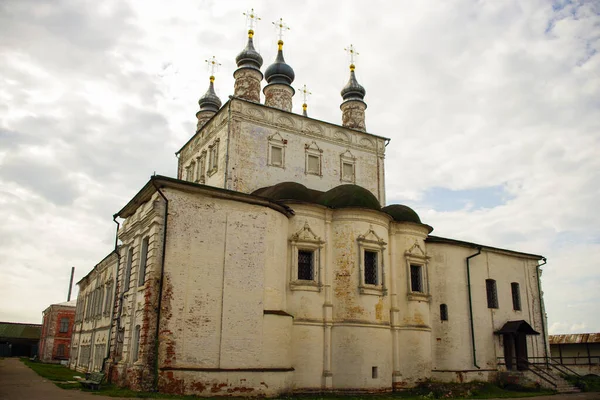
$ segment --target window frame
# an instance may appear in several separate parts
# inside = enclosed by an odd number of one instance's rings
[[[218,137],[212,144],[208,146],[208,167],[207,176],[211,176],[218,171],[219,151],[219,144],[220,140]]]
[[[513,311],[522,311],[522,305],[520,291],[520,284],[517,282],[511,282],[511,294],[513,306]]]
[[[68,317],[62,317],[59,322],[59,333],[68,333],[70,322]],[[66,327],[63,331],[63,323],[66,323]]]
[[[131,353],[131,357],[132,363],[139,361],[140,342],[141,334],[141,327],[140,325],[136,325],[133,332],[132,345]]]
[[[319,148],[319,147],[314,140],[311,144],[305,144],[305,175],[313,175],[317,176],[322,177],[323,166],[322,165],[322,156],[323,150]],[[318,171],[314,172],[309,170],[309,157],[316,157],[318,160]]]
[[[290,290],[299,290],[321,292],[322,286],[321,251],[325,243],[320,237],[316,235],[306,221],[304,226],[298,231],[290,237],[289,241],[291,250],[290,275]],[[309,280],[299,279],[298,273],[299,271],[299,263],[298,256],[300,251],[311,251],[313,254],[313,279]]]
[[[127,251],[126,263],[126,267],[123,272],[124,275],[123,280],[123,293],[126,293],[131,287],[131,276],[133,260],[134,247],[132,242]]]
[[[140,258],[138,266],[138,272],[137,287],[144,286],[146,278],[147,265],[149,250],[150,240],[150,236],[145,236],[142,240],[141,247],[141,251]]]
[[[60,343],[57,345],[56,352],[56,356],[57,358],[61,357],[62,358],[66,357],[66,346],[64,343]]]
[[[445,322],[443,321],[448,321],[449,319],[448,307],[446,303],[442,303],[441,305],[440,303],[440,321]]]
[[[387,294],[385,270],[384,265],[384,256],[387,243],[382,238],[377,235],[372,226],[369,229],[364,235],[359,235],[356,240],[358,249],[359,281],[358,286],[360,294],[367,295],[373,295],[382,296]],[[365,252],[372,252],[377,254],[376,261],[377,284],[372,284],[366,283],[366,279]]]
[[[497,286],[496,280],[492,279],[486,279],[485,283],[486,287],[486,291],[487,305],[489,309],[499,309],[498,295]]]
[[[404,253],[406,269],[407,299],[410,301],[431,301],[431,298],[429,280],[428,265],[430,258],[421,247],[417,241],[415,241],[414,245]],[[421,266],[422,292],[417,292],[412,290],[411,266]]]
[[[201,155],[196,158],[197,163],[196,164],[197,171],[196,174],[196,182],[199,183],[204,184],[205,182],[206,166],[206,156],[207,152],[206,150],[202,150]]]
[[[267,165],[270,166],[285,169],[286,154],[287,140],[283,138],[279,132],[276,133],[268,137],[267,146]],[[281,163],[279,164],[273,162],[273,148],[281,149]]]
[[[350,151],[351,150],[346,150],[344,153],[340,154],[340,182],[356,183],[356,159]],[[344,176],[344,164],[351,166],[352,170],[352,175],[349,179]]]
[[[412,293],[425,293],[425,288],[423,276],[423,265],[415,263],[410,263],[410,289]],[[418,280],[418,290],[415,290],[414,285]],[[417,276],[412,272],[416,272]]]

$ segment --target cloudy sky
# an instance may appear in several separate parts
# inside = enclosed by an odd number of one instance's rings
[[[0,243],[0,321],[41,322],[41,311],[50,304],[66,300],[70,267],[75,266],[78,281],[113,247],[115,225],[111,218],[145,183],[153,173],[176,176],[175,152],[194,132],[198,98],[206,91],[209,76],[204,60],[214,55],[222,62],[215,87],[223,102],[233,91],[234,58],[246,43],[244,11],[253,6],[262,19],[256,29],[256,44],[267,65],[275,58],[277,38],[271,22],[282,16],[292,29],[286,34],[285,57],[296,73],[296,88],[306,83],[313,94],[309,100],[310,116],[340,124],[340,91],[348,77],[348,60],[343,48],[353,43],[358,50],[357,77],[367,90],[367,131],[391,138],[386,163],[388,201],[411,205],[434,230],[434,234],[544,255],[550,260],[543,270],[543,285],[551,333],[600,331],[600,70],[600,2],[557,1],[307,1],[168,1],[52,1],[0,0]],[[295,96],[294,112],[301,112],[301,97]]]

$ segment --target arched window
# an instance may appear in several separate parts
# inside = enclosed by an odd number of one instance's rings
[[[440,304],[440,320],[443,321],[447,321],[448,319],[448,308],[446,304]]]
[[[486,282],[486,286],[487,298],[488,308],[499,308],[498,303],[497,290],[496,281],[492,279],[487,279]]]

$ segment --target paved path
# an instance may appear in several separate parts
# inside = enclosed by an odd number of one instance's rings
[[[77,390],[65,390],[58,387],[49,381],[41,377],[31,369],[27,367],[17,358],[5,358],[0,360],[0,400],[59,400],[68,399],[85,400],[118,399],[103,396],[99,396]]]
[[[59,388],[49,381],[41,377],[25,365],[17,358],[0,359],[0,400],[61,400],[65,399],[82,400],[100,400],[104,399],[119,400],[129,400],[122,398],[114,398],[103,396],[94,395],[90,393],[77,390],[66,390]],[[575,394],[546,396],[527,398],[531,400],[596,400],[600,399],[600,393],[579,393]]]

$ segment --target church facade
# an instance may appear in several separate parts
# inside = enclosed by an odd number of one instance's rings
[[[342,91],[342,126],[291,113],[294,71],[284,60],[281,40],[276,60],[262,73],[262,58],[253,47],[251,30],[246,48],[238,55],[234,95],[223,106],[214,91],[214,77],[199,104],[197,131],[178,152],[178,178],[155,176],[114,216],[122,220],[117,233],[120,244],[115,250],[115,293],[105,367],[112,382],[135,389],[184,394],[266,396],[305,391],[388,391],[411,387],[427,379],[450,381],[489,380],[501,369],[522,369],[521,358],[548,356],[539,266],[544,257],[430,235],[432,231],[409,206],[385,204],[384,156],[389,139],[366,133],[364,91],[351,64],[349,81]],[[260,91],[263,77],[266,81],[263,105]]]

